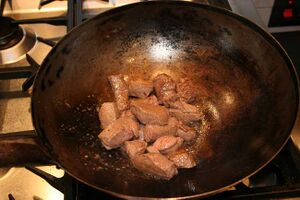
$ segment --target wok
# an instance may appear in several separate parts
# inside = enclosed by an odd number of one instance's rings
[[[287,54],[271,35],[267,34],[263,29],[248,20],[229,11],[205,5],[174,1],[170,2],[147,2],[133,4],[111,10],[92,18],[70,32],[52,49],[42,64],[34,83],[32,98],[32,112],[33,122],[40,139],[40,144],[46,153],[60,166],[77,179],[93,187],[117,196],[126,198],[135,197],[151,197],[160,198],[177,197],[186,198],[207,196],[224,190],[256,172],[264,166],[281,150],[288,138],[296,117],[298,105],[298,85],[295,70]],[[114,99],[107,77],[118,73],[150,80],[159,73],[167,73],[176,80],[182,77],[189,77],[202,95],[197,98],[196,103],[204,112],[199,136],[193,146],[193,155],[199,158],[197,168],[179,170],[179,174],[169,181],[153,179],[136,170],[119,150],[105,151],[96,136],[101,132],[96,109],[99,104]]]

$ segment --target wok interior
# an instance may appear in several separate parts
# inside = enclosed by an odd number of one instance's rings
[[[201,194],[215,190],[236,182],[260,168],[276,154],[287,139],[294,121],[297,104],[296,84],[293,70],[276,45],[274,41],[253,30],[254,25],[245,26],[242,19],[238,20],[230,14],[225,15],[223,11],[204,6],[180,2],[152,2],[143,4],[136,4],[110,11],[96,17],[74,30],[55,47],[44,62],[34,86],[32,106],[35,126],[47,150],[68,172],[85,182],[98,188],[126,195],[153,197],[174,197]],[[156,180],[142,174],[132,167],[127,159],[119,150],[105,151],[97,138],[100,128],[96,109],[99,103],[113,100],[113,95],[106,76],[119,73],[130,76],[151,79],[159,73],[167,73],[177,80],[181,77],[189,77],[204,95],[197,98],[196,104],[204,110],[205,116],[201,123],[201,133],[193,147],[194,153],[199,159],[198,167],[191,169],[179,170],[179,174],[169,181]]]

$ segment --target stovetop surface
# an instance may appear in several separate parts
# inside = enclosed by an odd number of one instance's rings
[[[245,198],[282,199],[287,198],[300,197],[300,161],[298,149],[297,149],[291,139],[274,160],[259,172],[250,178],[245,180],[234,188],[221,194],[214,196],[214,199],[235,198]],[[0,199],[8,199],[8,194],[12,194],[15,199],[32,199],[36,200],[61,199],[75,199],[79,200],[84,199],[111,199],[112,197],[89,187],[73,179],[61,170],[52,165],[48,166],[43,165],[38,168],[60,179],[54,180],[59,181],[60,189],[65,191],[65,195],[38,176],[22,167],[0,168]],[[29,132],[33,129],[30,112],[30,94],[21,92],[20,89],[27,77],[21,77],[21,78],[5,80],[0,79],[0,134],[9,134],[13,132]],[[281,43],[288,53],[295,65],[299,75],[300,71],[300,60],[299,53],[300,32],[288,32],[286,33],[273,33],[273,36]],[[58,26],[46,24],[31,24],[30,27],[35,30],[38,35],[56,41],[64,35],[67,31],[65,26]],[[49,45],[39,42],[35,48],[31,55],[40,64],[51,48]],[[203,3],[207,3],[225,8],[230,9],[228,1],[224,0],[208,0]],[[0,70],[5,68],[26,67],[29,63],[24,59],[14,64],[0,66]],[[29,147],[32,147],[32,142],[29,137],[26,142]],[[47,180],[53,184],[53,180]]]

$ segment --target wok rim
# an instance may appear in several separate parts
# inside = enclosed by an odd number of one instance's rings
[[[181,199],[202,198],[223,192],[255,174],[267,165],[274,159],[287,143],[289,139],[296,121],[299,107],[299,80],[297,72],[292,61],[283,47],[271,34],[265,31],[263,27],[257,24],[251,20],[244,17],[227,9],[210,5],[199,3],[175,0],[173,1],[152,1],[140,2],[129,4],[108,10],[90,18],[81,24],[75,27],[56,43],[54,47],[52,48],[44,59],[34,79],[33,88],[31,98],[31,116],[34,128],[38,136],[38,140],[43,141],[43,137],[39,128],[37,117],[34,116],[34,105],[36,101],[36,89],[39,85],[38,82],[41,77],[41,75],[45,70],[46,63],[49,62],[47,58],[54,53],[59,45],[73,33],[95,18],[101,16],[103,17],[112,15],[120,11],[126,10],[143,4],[169,4],[194,7],[211,10],[210,11],[226,15],[238,21],[244,25],[250,28],[265,39],[272,47],[276,49],[286,64],[290,73],[295,89],[296,105],[296,109],[293,114],[294,119],[289,128],[289,133],[287,137],[275,154],[262,165],[249,174],[245,176],[241,179],[221,188],[198,194],[180,197],[148,197],[134,196],[123,194],[108,190],[102,188],[89,183],[78,177],[73,174],[64,167],[62,163],[52,158],[55,158],[49,151],[49,149],[40,142],[39,145],[44,153],[54,160],[52,162],[56,164],[72,177],[81,182],[93,188],[119,198],[128,199],[141,199],[145,200],[152,199],[163,199],[170,200]]]

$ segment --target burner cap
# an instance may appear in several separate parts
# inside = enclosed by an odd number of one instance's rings
[[[0,49],[5,49],[10,47],[14,45],[19,42],[22,38],[23,37],[23,33],[22,29],[17,25],[19,24],[12,23],[13,21],[13,19],[8,17],[0,17]]]
[[[35,32],[28,27],[19,27],[21,31],[17,30],[16,32],[17,34],[10,35],[12,36],[5,39],[3,37],[1,41],[0,39],[0,42],[5,41],[3,45],[0,44],[0,65],[4,64],[8,64],[16,62],[24,58],[26,54],[32,50],[37,42],[37,40]],[[6,30],[1,29],[2,27],[0,26],[0,32],[2,33],[6,31]]]

